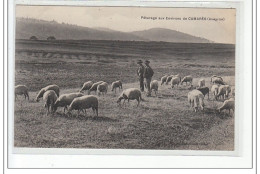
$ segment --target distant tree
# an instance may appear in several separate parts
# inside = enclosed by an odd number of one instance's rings
[[[35,36],[31,36],[30,39],[31,40],[37,40],[39,39]]]
[[[55,40],[57,39],[53,36],[50,36],[46,39],[49,40]]]

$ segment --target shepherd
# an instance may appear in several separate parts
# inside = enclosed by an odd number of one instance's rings
[[[144,75],[143,77],[144,73],[144,70],[145,68],[142,63],[144,62],[142,60],[138,60],[137,63],[139,66],[137,70],[137,74],[139,79],[140,87],[141,92],[145,91],[144,90]]]
[[[147,90],[148,88],[147,97],[150,97],[151,95],[150,82],[151,84],[152,77],[154,73],[153,69],[151,68],[149,64],[151,63],[149,62],[151,61],[147,60],[145,62],[144,74],[143,76],[145,79],[145,83]]]

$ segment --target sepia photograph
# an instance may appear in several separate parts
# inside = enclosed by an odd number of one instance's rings
[[[235,108],[236,40],[236,8],[193,8],[133,7],[45,6],[15,5],[14,76],[14,93],[13,144],[14,148],[64,148],[87,149],[129,149],[150,150],[235,151],[235,121],[236,117]]]

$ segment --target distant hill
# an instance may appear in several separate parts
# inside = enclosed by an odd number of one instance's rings
[[[28,39],[32,36],[36,36],[39,40],[46,40],[50,36],[54,36],[58,40],[108,40],[139,41],[161,41],[170,42],[193,43],[209,43],[210,41],[206,39],[194,36],[173,30],[160,28],[155,28],[147,30],[142,31],[128,32],[122,32],[100,27],[96,28],[91,28],[74,25],[62,23],[58,23],[55,21],[47,21],[35,19],[27,18],[16,18],[16,39]]]
[[[169,42],[194,43],[208,43],[212,42],[208,40],[203,38],[193,36],[188,34],[173,30],[160,28],[153,28],[151,29],[147,29],[149,30],[131,32],[131,34],[133,34],[140,37],[155,41],[164,41]]]
[[[110,30],[112,31],[106,31],[98,29],[94,29],[90,28],[67,24],[63,23],[61,24],[54,21],[48,21],[32,19],[21,18],[17,18],[16,21],[16,39],[28,39],[32,36],[36,36],[38,39],[42,40],[46,40],[48,36],[53,36],[58,40],[71,40],[69,39],[78,40],[134,40],[139,41],[139,40],[143,41],[146,39],[141,38],[130,33],[126,33],[117,31]]]

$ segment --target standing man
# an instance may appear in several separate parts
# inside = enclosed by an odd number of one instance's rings
[[[151,62],[147,60],[146,59],[145,64],[144,74],[143,76],[145,79],[145,83],[148,90],[147,97],[150,97],[151,96],[151,92],[150,85],[152,77],[154,73],[154,72],[150,66],[149,63]]]
[[[139,68],[137,70],[137,74],[139,78],[140,85],[140,89],[143,93],[144,89],[144,71],[145,67],[141,64],[143,63],[142,60],[138,60],[137,63],[139,66]]]

